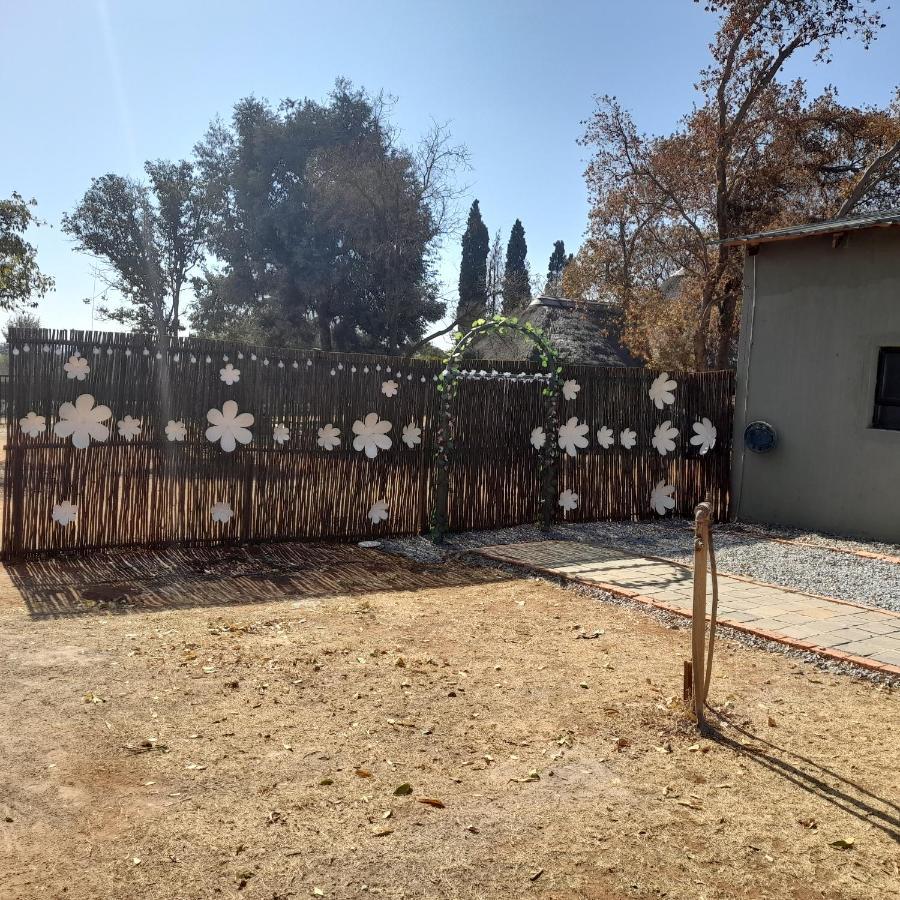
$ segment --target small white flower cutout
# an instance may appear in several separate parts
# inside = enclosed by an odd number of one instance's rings
[[[531,432],[529,441],[535,450],[541,450],[544,446],[546,442],[546,435],[543,428],[540,426],[536,426]]]
[[[126,348],[125,352],[125,356],[129,358],[132,354],[132,352],[130,348]]]
[[[614,437],[612,429],[604,425],[597,432],[597,441],[603,449],[609,449],[614,443]]]
[[[675,501],[673,496],[675,489],[674,485],[666,484],[664,480],[660,480],[651,491],[650,500],[650,506],[656,513],[662,516],[675,507]]]
[[[252,360],[250,361],[256,361],[258,357],[257,356],[255,353],[251,353],[250,359]]]
[[[637,435],[635,431],[629,428],[624,428],[620,434],[620,445],[626,449],[632,449],[636,444]]]
[[[667,420],[660,425],[656,427],[651,443],[654,448],[663,456],[668,452],[674,451],[676,447],[675,440],[679,433],[678,429],[673,427],[670,420]]]
[[[26,353],[30,352],[30,345],[26,343],[24,343],[22,349],[24,353]]]
[[[212,519],[214,523],[227,524],[234,515],[233,510],[229,503],[223,501],[219,501],[214,503],[210,510]]]
[[[106,350],[107,355],[112,355],[113,351],[111,347]]]
[[[374,525],[382,521],[385,521],[388,517],[388,506],[386,500],[382,497],[373,504],[368,513],[368,517]]]
[[[20,352],[18,347],[14,347],[12,350],[12,355],[17,356],[18,356]]]
[[[19,426],[24,433],[33,438],[37,437],[46,430],[46,421],[45,417],[37,415],[34,411],[30,411],[25,417],[19,420]]]
[[[89,373],[90,367],[86,358],[76,355],[72,355],[63,367],[67,374],[67,379],[72,380],[84,381]]]
[[[392,429],[392,423],[386,420],[380,420],[376,411],[367,415],[364,420],[358,420],[353,423],[352,430],[356,436],[353,441],[354,450],[365,453],[368,458],[372,459],[376,457],[379,450],[388,450],[392,445],[392,440],[386,433]]]
[[[109,436],[109,428],[102,423],[111,417],[111,410],[106,406],[95,406],[94,396],[88,394],[81,394],[74,403],[66,402],[61,405],[59,411],[59,419],[55,424],[53,430],[56,435],[63,438],[71,436],[73,446],[80,449],[86,449],[92,439],[99,442],[106,441]]]
[[[393,397],[397,394],[399,385],[393,380],[389,380],[382,383],[381,388],[382,393],[387,397]]]
[[[580,391],[581,387],[574,379],[568,379],[563,383],[562,392],[565,400],[570,401],[575,400],[579,391]]]
[[[129,442],[140,435],[142,423],[140,419],[136,419],[127,414],[123,419],[118,421],[118,434]]]
[[[252,440],[252,435],[249,428],[254,422],[254,416],[249,413],[239,413],[237,403],[232,400],[226,400],[221,411],[215,408],[209,410],[207,416],[210,426],[205,433],[207,440],[213,443],[219,442],[223,451],[232,452],[235,448],[237,443],[246,444]]]
[[[654,403],[657,409],[662,410],[665,405],[672,405],[674,402],[674,391],[677,387],[677,382],[669,378],[668,372],[663,372],[653,381],[648,392],[649,397]]]
[[[363,370],[364,374],[368,374],[369,372],[370,371],[368,366],[364,366]]]
[[[220,380],[230,386],[239,381],[240,379],[240,369],[235,368],[232,363],[229,362],[224,368],[220,369]]]
[[[186,427],[183,421],[179,420],[169,420],[164,429],[167,439],[172,442],[180,442],[184,441],[187,433]]]
[[[268,358],[264,358],[263,363],[264,366],[268,366],[269,364],[269,360]]]
[[[290,437],[290,431],[284,424],[275,424],[273,431],[273,438],[279,445],[283,445]]]
[[[578,505],[579,496],[568,488],[560,493],[558,501],[558,505],[566,512],[576,509]]]
[[[708,417],[703,417],[702,421],[693,423],[693,429],[696,434],[689,439],[691,444],[700,447],[700,455],[704,455],[715,446],[717,437],[717,430]]]
[[[330,375],[333,376],[337,375],[336,374],[336,371],[333,367],[330,371]]]
[[[197,362],[197,358],[193,353],[190,357],[190,362],[194,364],[198,363]]]
[[[77,506],[69,501],[63,501],[53,506],[52,515],[52,520],[56,522],[62,527],[66,527],[74,522],[77,517]]]
[[[329,423],[318,429],[316,442],[318,446],[328,451],[332,450],[341,443],[339,430],[333,424]]]
[[[307,367],[311,367],[313,364],[311,359],[307,359],[306,363]]]
[[[150,355],[149,349],[145,347],[142,351],[142,355],[146,357]]]
[[[283,369],[284,367],[284,362],[281,360],[279,360],[278,364],[278,368]]]
[[[238,351],[237,355],[237,359],[240,360],[241,360],[244,358],[244,354],[240,351]]]
[[[100,348],[96,347],[95,346],[92,350],[92,354],[95,356],[99,356],[101,352]]]
[[[411,421],[403,427],[401,439],[410,449],[414,449],[415,446],[421,443],[421,430],[414,421]]]
[[[571,417],[565,424],[559,427],[558,442],[559,447],[566,452],[567,455],[574,457],[577,455],[577,447],[582,449],[588,446],[588,440],[586,436],[589,428],[587,423],[579,424],[577,417]]]

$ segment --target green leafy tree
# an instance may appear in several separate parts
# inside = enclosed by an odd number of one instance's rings
[[[504,312],[509,313],[522,309],[529,303],[531,298],[530,283],[530,275],[527,259],[527,247],[524,228],[521,222],[517,217],[512,227],[506,251],[503,290],[503,306]]]
[[[562,296],[563,273],[568,263],[572,261],[572,255],[566,256],[564,241],[558,239],[554,244],[554,249],[549,260],[547,280],[544,293],[548,296],[557,297]]]
[[[29,227],[44,224],[34,216],[35,200],[26,201],[20,194],[15,192],[7,199],[0,200],[0,309],[13,309],[23,306],[36,306],[36,299],[44,296],[54,285],[54,278],[42,274],[36,261],[36,248],[23,237]]]
[[[472,322],[485,314],[487,305],[487,263],[490,239],[488,230],[482,219],[478,199],[473,201],[469,212],[466,229],[462,237],[462,254],[459,279],[459,294],[457,319],[461,327],[469,327]]]
[[[40,319],[36,314],[29,312],[19,312],[9,317],[2,331],[4,343],[8,346],[10,331],[11,329],[40,328]]]
[[[63,217],[63,231],[75,238],[77,249],[95,257],[99,263],[99,274],[121,300],[120,306],[103,305],[98,309],[101,316],[145,333],[154,333],[161,339],[179,331],[183,296],[191,272],[200,262],[203,256],[208,218],[205,192],[191,163],[158,161],[145,163],[148,184],[112,173],[93,179],[91,186],[72,213]]]

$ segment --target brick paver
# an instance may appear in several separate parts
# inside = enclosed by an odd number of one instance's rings
[[[733,576],[719,575],[718,622],[795,647],[900,676],[900,615],[832,598],[815,596]],[[690,617],[692,606],[692,569],[655,558],[642,557],[616,548],[570,541],[540,541],[480,548],[477,553],[499,560],[597,587]],[[711,603],[711,585],[708,579],[708,598]]]

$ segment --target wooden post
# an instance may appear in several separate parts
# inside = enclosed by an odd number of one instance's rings
[[[705,680],[706,620],[706,586],[709,530],[712,512],[710,503],[705,501],[695,508],[695,529],[692,628],[692,651],[693,695],[694,709],[698,724],[702,727],[704,720],[703,707],[706,695]]]
[[[693,690],[693,681],[692,662],[686,659],[683,664],[683,701],[687,706],[691,701]]]

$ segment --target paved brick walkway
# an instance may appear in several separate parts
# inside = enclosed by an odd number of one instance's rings
[[[719,575],[719,623],[798,648],[900,676],[900,615],[840,600],[802,593],[740,577]],[[692,598],[692,569],[654,557],[637,556],[619,549],[569,541],[542,541],[481,548],[478,552],[490,558],[593,586],[683,615],[691,616]]]

